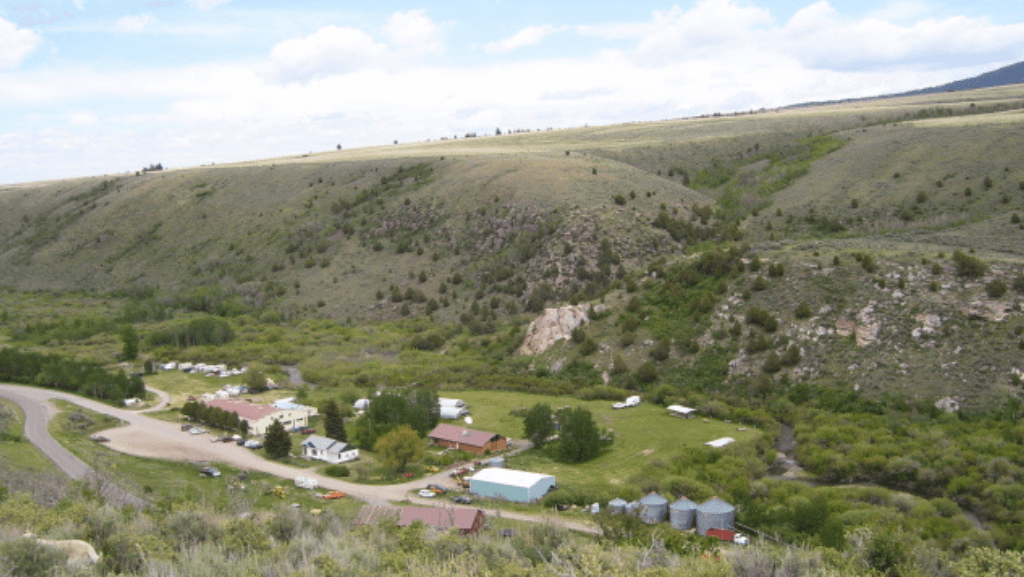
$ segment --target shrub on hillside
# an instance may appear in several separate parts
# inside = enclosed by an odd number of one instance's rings
[[[810,306],[807,302],[803,302],[798,305],[794,311],[795,318],[800,319],[806,319],[812,317],[812,311]]]
[[[1001,279],[994,279],[994,280],[986,284],[985,288],[987,295],[991,298],[999,298],[1005,295],[1008,289],[1006,282]]]
[[[657,380],[658,376],[657,366],[651,361],[647,361],[639,366],[636,370],[634,374],[635,379],[640,383],[649,384]]]
[[[747,324],[761,327],[766,332],[771,333],[776,331],[778,327],[778,321],[770,312],[755,306],[748,309],[745,319]]]
[[[963,278],[974,279],[979,278],[986,274],[987,270],[987,266],[978,258],[967,254],[962,251],[958,250],[953,253],[952,257],[956,267],[957,276]]]

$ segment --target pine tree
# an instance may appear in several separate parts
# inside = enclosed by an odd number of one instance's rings
[[[324,420],[325,433],[328,438],[343,442],[347,442],[347,434],[343,417],[342,417],[339,406],[335,400],[330,399],[325,406],[323,414]]]
[[[291,450],[291,440],[283,425],[277,419],[268,427],[265,437],[265,443],[266,454],[270,457],[276,459],[282,459],[288,456]]]

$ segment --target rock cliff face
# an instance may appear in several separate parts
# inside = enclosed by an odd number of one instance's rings
[[[571,338],[572,331],[588,321],[588,312],[589,308],[580,306],[567,306],[563,307],[546,309],[543,314],[529,324],[525,340],[518,350],[518,354],[529,355],[542,353],[559,340]]]

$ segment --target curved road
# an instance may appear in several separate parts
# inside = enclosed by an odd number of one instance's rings
[[[118,418],[127,425],[101,432],[110,439],[108,445],[111,449],[141,457],[183,461],[218,461],[241,469],[256,470],[287,479],[303,476],[315,478],[321,488],[340,491],[370,504],[386,506],[389,502],[407,500],[419,505],[452,507],[451,502],[434,499],[421,499],[414,492],[429,483],[453,487],[453,482],[446,471],[422,479],[395,485],[362,485],[319,475],[312,469],[299,468],[263,459],[252,450],[229,443],[210,443],[210,435],[192,435],[182,432],[178,424],[151,418],[141,413],[113,407],[98,402],[55,390],[0,384],[0,396],[11,399],[26,412],[25,436],[66,473],[76,479],[88,477],[92,469],[56,442],[48,433],[46,424],[56,411],[49,402],[52,398],[64,400],[95,412]],[[549,515],[536,515],[488,510],[487,514],[530,522],[555,524],[577,531],[597,534],[601,531],[595,525],[570,521]]]

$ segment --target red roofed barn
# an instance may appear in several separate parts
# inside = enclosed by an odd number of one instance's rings
[[[493,452],[507,448],[507,439],[503,436],[488,432],[479,431],[448,424],[439,424],[428,436],[434,444],[440,445],[455,449],[482,455],[489,451]]]
[[[398,526],[405,527],[417,521],[440,530],[446,530],[453,526],[457,528],[461,534],[475,534],[483,525],[485,516],[482,510],[476,509],[447,509],[423,507],[403,507]]]

